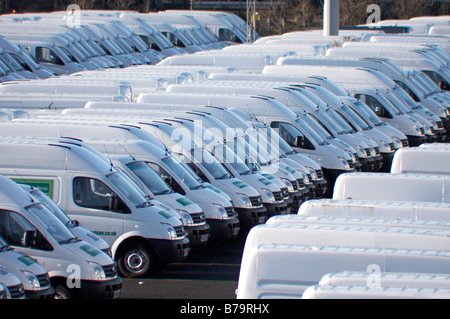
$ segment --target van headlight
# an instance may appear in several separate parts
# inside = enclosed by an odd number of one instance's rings
[[[191,215],[186,211],[184,210],[178,210],[179,214],[180,214],[182,219],[183,225],[193,225],[194,223],[194,222]]]
[[[38,279],[36,275],[28,271],[21,270],[27,280],[26,282],[27,286],[31,287],[31,290],[39,289],[40,288],[40,284]]]
[[[99,280],[103,280],[106,279],[106,276],[104,271],[102,267],[97,263],[93,262],[89,262],[89,264],[93,270],[94,274],[95,274],[95,278]]]
[[[285,184],[286,185],[289,192],[293,192],[294,190],[294,188],[290,180],[284,178],[282,179]]]
[[[171,239],[175,239],[177,238],[177,234],[175,228],[171,225],[170,224],[161,222],[161,223],[166,230],[168,234],[170,240]]]
[[[237,194],[243,202],[245,206],[249,207],[253,206],[252,205],[250,198],[246,195],[241,193],[237,193]]]
[[[262,190],[267,197],[268,197],[269,201],[275,201],[275,197],[273,193],[269,189],[263,188],[262,189]]]
[[[338,158],[341,162],[345,169],[350,169],[350,166],[348,162],[345,158],[341,157],[338,157]]]
[[[228,219],[228,213],[223,205],[219,204],[213,204],[218,211],[219,211],[219,216],[220,214],[221,219]]]

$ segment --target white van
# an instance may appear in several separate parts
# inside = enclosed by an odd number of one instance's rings
[[[131,157],[144,164],[143,168],[150,168],[169,185],[172,190],[183,195],[186,198],[178,199],[178,203],[183,207],[194,203],[199,206],[204,213],[206,221],[210,228],[210,240],[217,241],[237,237],[240,228],[237,214],[236,214],[230,201],[222,195],[221,191],[209,188],[206,184],[200,183],[190,169],[173,153],[158,147],[146,141],[138,140],[102,140],[93,138],[91,139],[85,139],[85,142],[114,160],[118,157]],[[205,233],[201,232],[196,235],[196,245],[205,243],[208,238]],[[149,187],[149,182],[145,180],[145,175],[138,176],[140,184]],[[138,174],[135,170],[132,174]]]
[[[210,66],[232,67],[238,70],[260,73],[264,66],[274,64],[273,60],[270,55],[250,56],[223,56],[217,55],[195,54],[191,54],[189,55],[183,55],[167,57],[156,65],[158,66],[171,65],[176,65],[181,66],[185,65]]]
[[[78,220],[82,225],[102,238],[110,245],[113,258],[118,262],[119,269],[123,276],[134,277],[155,271],[168,262],[186,259],[189,252],[189,240],[180,219],[171,214],[166,208],[149,202],[140,191],[109,164],[98,155],[78,145],[63,143],[43,143],[28,141],[21,142],[5,141],[0,143],[3,151],[1,170],[7,177],[37,182],[49,188],[52,200],[72,218]],[[12,168],[11,163],[16,164]]]
[[[358,93],[353,92],[363,87],[370,89],[386,90],[395,86],[394,82],[376,70],[357,68],[337,67],[323,67],[291,65],[284,65],[282,66],[266,67],[262,73],[275,74],[283,74],[295,72],[311,75],[325,76],[348,91],[353,97],[359,97]],[[423,121],[432,127],[432,123],[414,114],[415,118],[408,122],[407,120],[412,118],[409,113],[405,115],[409,118],[407,119],[400,118],[388,113],[384,119],[389,124],[401,130],[406,135],[410,135],[412,139],[416,139],[413,129],[411,133],[411,126],[415,125],[423,128]],[[397,109],[399,106],[388,100],[395,112],[399,115],[404,113]],[[436,138],[432,132],[427,132],[429,136]],[[417,145],[418,142],[412,141],[411,145]],[[383,100],[387,100],[386,96]],[[376,93],[379,95],[382,93]]]
[[[421,174],[417,174],[363,173],[349,173],[340,175],[336,181],[332,199],[345,200],[343,199],[362,200],[410,201],[445,203],[449,203],[448,189],[450,181],[448,176]]]
[[[388,231],[375,228],[350,228],[285,225],[263,225],[254,227],[247,238],[242,259],[237,291],[237,299],[258,299],[301,298],[302,294],[307,287],[317,284],[323,276],[329,273],[345,271],[365,271],[371,267],[377,267],[395,272],[448,273],[449,265],[448,252],[445,247],[445,235],[428,231],[422,231],[402,229]]]
[[[374,218],[370,217],[362,218],[363,217],[343,216],[339,216],[337,211],[335,215],[320,216],[292,215],[276,216],[269,218],[266,223],[268,225],[276,225],[280,224],[293,225],[309,225],[341,227],[376,227],[381,229],[408,228],[422,230],[432,228],[436,230],[448,231],[450,228],[450,222],[442,221],[431,222],[427,220],[399,220],[394,217],[386,216],[385,218],[381,217]]]
[[[72,83],[62,82],[48,82],[41,80],[34,81],[9,81],[4,83],[0,83],[0,91],[3,96],[6,95],[10,96],[19,95],[23,96],[28,94],[49,96],[56,95],[56,96],[60,95],[78,97],[92,96],[92,95],[97,97],[104,96],[104,99],[131,101],[132,97],[132,91],[131,86],[123,82],[119,83],[105,84],[107,83],[91,84],[80,84],[76,82]]]
[[[401,287],[394,286],[394,287],[389,286],[380,288],[381,287],[357,286],[346,286],[342,285],[338,286],[329,286],[315,285],[307,288],[302,295],[302,299],[416,299],[448,299],[449,289],[442,288],[414,287],[405,284],[405,286]],[[389,272],[386,276],[390,276]]]
[[[55,290],[51,284],[48,274],[44,267],[34,259],[11,247],[7,241],[2,237],[0,235],[0,271],[6,271],[2,274],[8,275],[10,273],[17,278],[11,278],[10,282],[11,286],[7,287],[9,291],[11,298],[18,299],[53,299],[55,296]],[[6,202],[5,209],[0,210],[0,212],[5,212],[7,213],[10,206]]]
[[[324,66],[359,67],[370,68],[378,71],[389,77],[398,86],[393,86],[391,81],[391,93],[405,103],[407,108],[435,124],[433,127],[434,132],[440,140],[445,140],[445,134],[444,125],[447,126],[449,120],[445,113],[445,109],[435,101],[431,100],[428,96],[420,100],[418,90],[411,82],[411,77],[406,71],[387,59],[379,58],[335,58],[331,57],[321,58],[294,58],[284,58],[277,61],[278,65],[311,65]]]
[[[110,247],[105,241],[90,231],[80,225],[78,221],[70,219],[61,209],[60,207],[55,204],[45,192],[50,190],[44,187],[44,192],[38,187],[27,184],[20,184],[21,187],[39,201],[59,219],[76,237],[88,243],[98,249],[111,256],[111,252]]]
[[[346,218],[359,218],[364,219],[371,218],[375,219],[380,218],[388,218],[399,221],[406,220],[428,221],[431,223],[450,220],[450,216],[449,212],[450,204],[445,203],[410,201],[369,200],[349,200],[327,199],[311,200],[303,203],[298,211],[298,215],[307,216],[332,216]]]
[[[0,299],[25,299],[25,293],[23,285],[19,278],[5,268],[0,264]],[[0,245],[2,245],[2,250],[4,245],[4,240],[0,238]]]
[[[405,148],[397,151],[392,162],[391,173],[396,174],[412,173],[421,174],[426,174],[449,175],[450,172],[448,164],[450,159],[450,149],[426,147],[418,147],[416,148]]]
[[[206,93],[229,94],[245,96],[256,95],[272,97],[282,104],[290,108],[295,112],[301,111],[310,112],[317,109],[317,102],[313,107],[312,102],[305,96],[302,100],[302,95],[297,95],[287,87],[279,86],[275,82],[271,88],[269,82],[264,82],[260,83],[247,81],[239,83],[232,81],[224,83],[220,81],[210,81],[206,84],[201,83],[188,85],[169,85],[166,91],[176,93]],[[338,124],[324,132],[323,126],[318,126],[314,127],[317,133],[322,132],[328,139],[327,141],[338,147],[358,155],[358,159],[361,163],[363,170],[368,171],[379,170],[381,167],[381,154],[375,154],[373,147],[378,145],[374,141],[367,137],[362,137],[361,134],[347,134]],[[323,113],[322,121],[326,121],[325,125],[333,120],[328,117],[327,113]],[[319,124],[315,122],[309,122],[306,120],[311,126]],[[340,130],[339,132],[331,131],[337,126]],[[299,112],[298,116],[307,115],[303,112]],[[345,144],[350,146],[344,148]],[[316,97],[312,94],[312,98]],[[375,158],[377,162],[375,165]]]
[[[12,247],[36,260],[45,268],[49,275],[52,286],[56,288],[56,298],[119,298],[122,290],[122,280],[118,276],[116,264],[109,256],[88,243],[78,238],[51,212],[43,205],[34,198],[19,185],[7,178],[2,176],[0,185],[3,208],[1,212],[1,235]],[[74,276],[74,266],[77,271]],[[71,281],[75,279],[76,283]]]
[[[212,95],[204,94],[181,94],[169,93],[164,97],[163,94],[142,94],[138,100],[139,104],[148,102],[153,103],[157,102],[160,95],[164,98],[172,96],[179,101],[196,105],[200,104],[241,109],[247,113],[275,129],[286,142],[304,155],[309,157],[315,161],[323,168],[325,176],[331,188],[334,183],[334,179],[341,173],[345,171],[352,171],[353,162],[351,157],[345,152],[335,147],[330,145],[318,135],[292,111],[283,105],[271,98],[260,96],[247,96],[249,97],[217,94]]]
[[[433,299],[448,298],[450,278],[447,274],[386,272],[382,271],[378,273],[374,273],[369,271],[364,272],[344,271],[345,272],[332,273],[325,275],[317,285],[307,288],[301,297],[305,299],[356,298],[399,298],[403,299],[407,298],[420,299],[424,298]]]

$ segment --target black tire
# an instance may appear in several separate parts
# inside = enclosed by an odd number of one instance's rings
[[[55,299],[77,299],[78,297],[78,296],[73,290],[68,288],[67,286],[60,284],[55,287]]]
[[[142,243],[127,243],[123,248],[117,260],[119,270],[122,276],[127,278],[131,278],[140,277],[149,274],[153,273],[158,267],[157,258],[155,253],[153,249],[148,244]]]

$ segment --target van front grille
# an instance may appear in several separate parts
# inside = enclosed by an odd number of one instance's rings
[[[103,266],[102,267],[106,277],[109,278],[114,278],[118,276],[118,272],[117,265],[115,264],[112,264]]]
[[[11,286],[7,287],[10,293],[12,299],[21,299],[25,297],[25,293],[24,289],[23,284],[18,284],[20,285]]]
[[[37,275],[37,277],[39,281],[40,287],[45,287],[50,286],[50,282],[49,278],[47,274],[40,274],[42,275]]]
[[[197,213],[191,214],[192,219],[195,224],[201,224],[205,223],[206,219],[204,212],[199,212],[201,213]]]
[[[254,197],[249,197],[253,207],[260,207],[262,204],[262,200],[261,196],[252,196]]]

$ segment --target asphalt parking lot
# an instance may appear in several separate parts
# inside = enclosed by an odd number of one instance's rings
[[[242,253],[246,235],[245,234],[236,239],[218,243],[213,247],[201,253],[195,254],[191,254],[187,260],[183,262],[169,264],[158,273],[150,277],[142,278],[123,278],[123,291],[121,299],[235,299],[235,291],[237,286]]]

